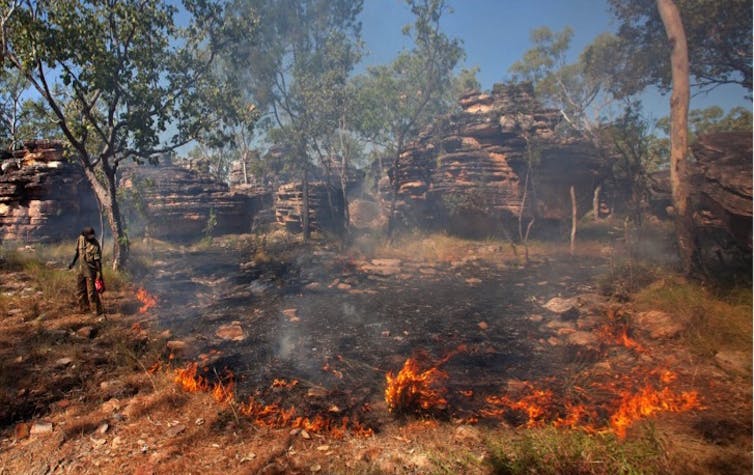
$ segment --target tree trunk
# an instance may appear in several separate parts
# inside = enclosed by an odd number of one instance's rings
[[[570,239],[570,255],[573,256],[575,251],[575,241],[577,226],[577,205],[574,186],[570,186],[570,195],[572,211],[572,217]]]
[[[305,164],[302,183],[302,220],[303,238],[306,243],[309,240],[311,235],[309,213],[309,187],[308,168]]]
[[[675,216],[675,225],[680,255],[684,272],[688,274],[692,272],[695,252],[693,236],[693,225],[689,208],[689,186],[687,168],[688,117],[689,99],[689,70],[687,41],[680,13],[673,0],[656,0],[658,10],[663,22],[671,47],[672,93],[670,103],[671,115],[670,138],[671,143],[670,160],[670,175]]]
[[[115,270],[121,270],[127,261],[129,253],[129,243],[122,224],[122,218],[117,200],[116,191],[115,176],[114,172],[110,173],[104,173],[108,183],[106,187],[98,180],[94,171],[85,167],[84,172],[107,219],[113,240],[113,261],[112,268]]]
[[[348,196],[347,170],[348,164],[348,160],[346,154],[344,153],[341,158],[341,165],[340,182],[343,201],[343,221],[345,237],[348,237],[350,226],[350,218]]]
[[[592,206],[593,210],[593,221],[599,221],[600,217],[599,213],[600,209],[599,202],[600,204],[600,197],[602,186],[601,184],[596,187],[594,191]]]
[[[396,151],[396,157],[393,162],[393,181],[391,189],[391,199],[387,227],[387,236],[390,240],[393,235],[395,225],[394,223],[397,198],[399,188],[398,171],[400,151]]]

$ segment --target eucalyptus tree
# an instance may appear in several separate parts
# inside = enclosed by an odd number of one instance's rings
[[[357,95],[355,100],[358,117],[354,123],[358,131],[375,145],[390,154],[393,173],[391,183],[391,201],[389,213],[388,234],[392,234],[395,224],[395,209],[399,185],[396,172],[400,165],[400,155],[406,146],[433,118],[449,109],[448,93],[454,90],[454,70],[464,55],[460,40],[448,37],[441,29],[442,16],[450,11],[446,0],[406,0],[415,18],[413,25],[407,25],[402,31],[413,40],[413,47],[409,50],[400,52],[395,60],[387,65],[371,67],[365,73],[353,78],[352,83]],[[474,71],[467,71],[459,76],[466,84],[475,85]]]
[[[670,104],[670,169],[677,241],[684,271],[689,274],[695,269],[697,252],[693,234],[693,223],[689,207],[690,185],[687,169],[688,143],[688,113],[691,89],[708,90],[726,84],[739,84],[750,96],[752,88],[752,3],[748,0],[731,0],[724,2],[713,0],[609,0],[611,10],[619,21],[618,35],[625,40],[615,51],[616,64],[624,65],[617,76],[616,93],[624,95],[641,91],[651,85],[665,91],[672,89]]]
[[[235,6],[238,12],[254,11],[260,14],[259,40],[238,49],[234,61],[237,73],[248,93],[255,101],[263,114],[262,125],[268,129],[267,141],[289,152],[285,154],[287,168],[301,177],[303,192],[302,226],[305,240],[310,237],[308,192],[310,172],[315,158],[328,158],[325,144],[338,128],[345,102],[347,78],[360,56],[360,24],[358,16],[362,9],[363,0],[237,0]]]
[[[216,59],[231,48],[239,36],[252,37],[257,22],[254,17],[240,18],[227,15],[223,4],[213,0],[183,0],[187,20],[181,27],[176,22],[178,7],[160,2],[139,0],[0,0],[2,24],[0,43],[5,67],[19,70],[54,116],[74,155],[80,163],[108,221],[114,239],[113,268],[120,268],[127,261],[129,245],[117,198],[117,170],[125,160],[156,161],[159,156],[197,139],[223,140],[223,124],[250,121],[231,84],[214,65]]]
[[[739,85],[750,94],[752,89],[752,2],[748,0],[675,0],[674,4],[677,8],[685,31],[689,61],[690,86],[696,90],[709,90],[724,84]],[[666,91],[670,89],[672,81],[671,65],[669,59],[673,46],[668,39],[663,19],[656,0],[608,0],[612,12],[618,21],[617,35],[621,40],[621,47],[614,51],[615,64],[620,68],[616,71],[616,90],[623,94],[630,94],[650,86],[657,86]]]

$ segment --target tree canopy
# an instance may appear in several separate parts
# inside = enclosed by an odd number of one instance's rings
[[[220,71],[212,67],[217,56],[227,50],[239,36],[253,36],[255,18],[240,19],[226,15],[222,3],[206,0],[185,0],[184,6],[189,18],[187,25],[182,28],[175,23],[177,8],[163,3],[137,0],[89,0],[61,1],[3,0],[0,5],[3,15],[1,44],[5,67],[19,70],[51,112],[79,162],[107,216],[115,242],[114,267],[120,266],[126,260],[128,247],[116,197],[116,170],[125,159],[155,160],[157,156],[196,139],[223,140],[223,125],[243,121],[252,124],[254,119],[247,116],[250,109],[239,103],[231,82],[222,80]]]
[[[752,2],[748,0],[676,0],[686,32],[689,54],[690,74],[695,82],[693,86],[704,89],[708,89],[724,84],[738,84],[750,92],[752,88]],[[616,78],[620,80],[616,85],[615,91],[623,95],[640,91],[650,85],[656,85],[665,90],[670,89],[671,79],[670,64],[667,60],[671,50],[656,4],[656,0],[609,0],[611,9],[619,22],[618,37],[622,40],[619,48],[614,49],[615,64],[621,69],[616,70]]]

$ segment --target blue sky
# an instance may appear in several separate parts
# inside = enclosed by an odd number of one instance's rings
[[[464,67],[480,67],[478,78],[484,90],[489,90],[494,83],[508,79],[508,68],[523,56],[524,52],[531,47],[529,34],[532,29],[546,25],[554,31],[560,31],[568,25],[575,31],[571,46],[571,59],[575,59],[583,48],[602,32],[616,30],[617,22],[611,17],[606,0],[449,0],[453,13],[447,15],[440,21],[445,34],[462,40],[467,55]],[[389,63],[400,49],[410,46],[401,32],[403,25],[414,22],[404,0],[365,0],[362,16],[363,36],[369,54],[363,59],[367,65]],[[744,97],[747,91],[737,86],[717,88],[709,94],[692,97],[691,108],[701,108],[716,104],[726,110],[734,106],[745,106],[751,109],[751,102]],[[648,115],[655,119],[668,114],[670,96],[662,96],[654,91],[647,91],[642,97]]]

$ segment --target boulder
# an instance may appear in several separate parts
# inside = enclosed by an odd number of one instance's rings
[[[667,313],[657,310],[650,310],[638,314],[634,319],[635,326],[648,333],[651,338],[656,339],[665,339],[677,337],[683,331],[685,327],[683,323],[673,316]]]

